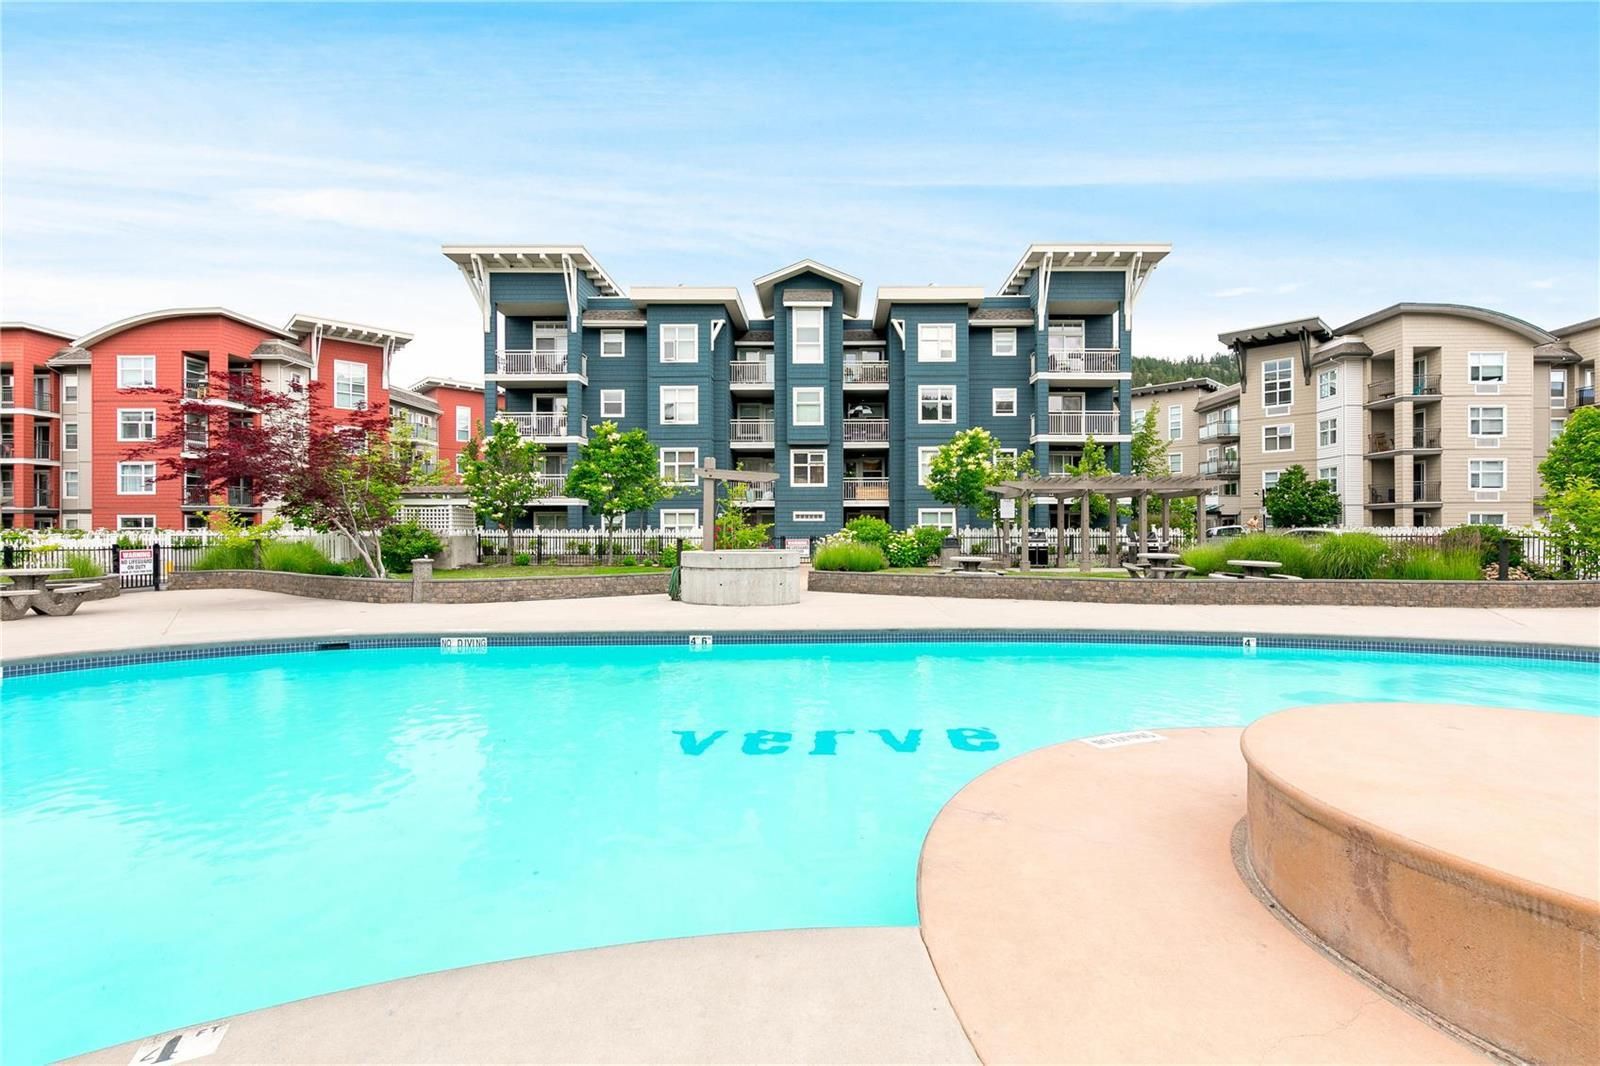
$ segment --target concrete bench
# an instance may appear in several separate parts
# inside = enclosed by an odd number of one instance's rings
[[[37,590],[5,588],[0,590],[0,619],[7,620],[14,620],[24,617],[27,613],[30,601],[38,594]]]
[[[101,586],[97,584],[73,584],[57,587],[47,587],[41,592],[36,592],[29,606],[37,613],[50,616],[59,617],[69,616],[75,613],[87,596],[100,591]]]

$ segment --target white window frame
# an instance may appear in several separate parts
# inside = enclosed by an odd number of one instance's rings
[[[76,469],[67,469],[62,471],[62,493],[63,499],[75,499],[79,498],[80,480],[80,472]]]
[[[153,441],[156,436],[156,410],[149,408],[117,408],[117,442],[144,442]],[[135,416],[135,420],[131,425],[135,431],[131,434],[127,432],[130,424],[127,420],[128,416]]]
[[[791,362],[798,364],[819,364],[824,362],[826,342],[826,308],[798,306],[790,308],[791,328]],[[816,340],[801,340],[801,331],[815,329]]]
[[[826,424],[825,414],[826,406],[826,390],[822,387],[805,386],[792,388],[790,415],[791,425],[796,426],[818,427]],[[816,419],[801,421],[800,414],[801,406],[816,407]]]
[[[1271,488],[1275,486],[1283,473],[1282,469],[1262,470],[1262,490],[1263,494]]]
[[[1337,463],[1327,465],[1320,465],[1317,469],[1316,480],[1328,484],[1337,495],[1339,491],[1339,480],[1338,473],[1339,469]]]
[[[1172,404],[1167,407],[1167,441],[1181,441],[1183,437],[1183,408],[1181,404]]]
[[[1549,439],[1553,440],[1557,438],[1565,428],[1566,418],[1552,416],[1550,420],[1549,435]]]
[[[77,371],[66,371],[61,374],[61,396],[63,404],[78,402],[78,393],[79,381]]]
[[[826,512],[821,510],[796,510],[791,513],[792,520],[797,523],[804,522],[821,522],[826,521]]]
[[[917,420],[919,424],[954,424],[956,420],[957,387],[953,384],[926,384],[918,386],[917,409]],[[947,401],[949,405],[950,413],[949,418],[923,418],[924,404],[928,402],[925,398],[931,390],[948,391],[948,400],[937,396],[932,402],[942,408]]]
[[[1507,478],[1507,461],[1503,459],[1469,459],[1468,464],[1468,491],[1505,491]],[[1482,484],[1484,474],[1492,466],[1498,469],[1499,485],[1491,486]]]
[[[699,509],[695,508],[662,509],[659,514],[659,528],[663,536],[685,536],[700,529]],[[683,525],[684,516],[688,516],[687,525]]]
[[[828,484],[828,453],[826,449],[810,448],[794,448],[789,451],[790,474],[789,479],[790,486],[796,488],[826,488]],[[821,456],[822,481],[818,482],[808,481],[800,481],[796,476],[796,462],[802,456]],[[808,460],[805,464],[808,468],[815,465]]]
[[[1549,395],[1550,401],[1559,401],[1559,405],[1553,402],[1552,406],[1566,407],[1567,403],[1569,387],[1567,371],[1563,368],[1551,368],[1549,372],[1549,380],[1550,386]]]
[[[152,461],[126,461],[117,463],[117,496],[152,496],[156,494],[157,472],[157,464]],[[124,489],[128,468],[142,467],[149,469],[149,477],[141,480],[149,487],[138,491],[128,491]]]
[[[133,514],[129,515],[119,514],[117,518],[117,530],[154,531],[157,527],[155,514]]]
[[[1261,371],[1262,402],[1264,410],[1273,411],[1281,408],[1285,412],[1293,406],[1293,386],[1294,360],[1289,357],[1282,358],[1263,361]]]
[[[1183,474],[1183,454],[1180,452],[1168,452],[1168,457],[1169,474]]]
[[[1018,412],[1018,390],[1014,387],[1009,388],[992,388],[991,393],[991,412],[993,417],[1015,417]],[[1002,405],[1009,405],[1009,410],[1003,410]]]
[[[1326,418],[1318,420],[1318,447],[1329,447],[1336,446],[1339,441],[1339,420],[1337,416]]]
[[[1487,525],[1503,527],[1507,524],[1506,520],[1507,516],[1505,512],[1467,512],[1467,524],[1474,525]]]
[[[663,480],[669,485],[682,486],[693,486],[699,483],[698,472],[700,459],[698,447],[663,447],[658,450],[658,469]],[[681,471],[683,467],[682,454],[687,453],[692,457],[690,461],[691,477],[686,481],[675,480],[667,471],[667,453],[674,453],[675,458],[673,465],[675,469]]]
[[[456,442],[465,442],[470,441],[472,434],[472,407],[458,404],[454,409],[455,429]]]
[[[360,410],[366,407],[369,395],[368,368],[365,363],[345,360],[333,360],[333,406],[340,410]],[[358,402],[353,401],[355,386],[359,383],[360,389],[360,397]],[[341,387],[343,387],[348,398],[345,402],[341,402]],[[359,371],[359,382],[355,373]]]
[[[699,398],[699,385],[661,385],[659,389],[658,421],[660,425],[698,425]],[[694,418],[681,417],[678,409],[683,407],[686,401],[677,397],[682,394],[689,394],[692,398]],[[674,407],[674,417],[668,418],[669,403]],[[673,398],[669,400],[669,394],[673,394]]]
[[[949,507],[917,508],[917,525],[940,528],[950,533],[956,532],[956,509]],[[947,521],[944,516],[948,516]]]
[[[953,363],[957,360],[956,337],[956,327],[954,323],[919,323],[917,335],[917,362]]]
[[[626,418],[626,389],[622,388],[600,390],[600,416],[603,421],[608,421]],[[613,404],[615,409],[610,409]]]
[[[931,460],[940,450],[938,446],[918,446],[917,451],[917,481],[919,486],[927,487],[929,477],[931,473]]]
[[[692,364],[698,362],[698,323],[663,323],[658,328],[658,358],[662,364]]]
[[[626,331],[619,329],[602,329],[599,336],[599,353],[601,358],[624,358],[626,353]],[[614,343],[615,349],[611,350]]]
[[[1468,405],[1468,435],[1474,438],[1485,439],[1503,439],[1506,435],[1508,424],[1507,405]],[[1486,418],[1486,412],[1498,411],[1499,430],[1495,432],[1487,432],[1483,430],[1482,425]]]
[[[68,419],[63,421],[63,451],[77,451],[80,446],[79,440],[80,436],[80,423],[75,419]]]
[[[1339,396],[1338,379],[1339,375],[1338,368],[1329,368],[1318,372],[1318,399],[1327,399]]]
[[[157,387],[156,355],[117,355],[117,383],[119,389],[152,388]],[[137,382],[130,384],[128,380],[130,369],[138,369]]]
[[[1263,454],[1275,454],[1289,452],[1293,452],[1295,447],[1294,423],[1281,423],[1283,424],[1263,425],[1262,430],[1262,446],[1261,450]],[[1268,448],[1267,444],[1269,431],[1273,436],[1274,441],[1280,446]],[[1286,447],[1281,445],[1286,439],[1288,443]],[[1288,431],[1285,436],[1284,430]]]
[[[996,328],[992,330],[991,353],[994,357],[1015,357],[1017,353],[1018,338],[1016,327]]]
[[[1469,351],[1467,355],[1468,371],[1468,381],[1472,384],[1488,384],[1503,385],[1507,378],[1507,353],[1503,351]],[[1497,368],[1496,376],[1486,377],[1484,371],[1489,368]]]

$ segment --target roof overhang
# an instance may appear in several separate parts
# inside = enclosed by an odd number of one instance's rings
[[[74,339],[74,335],[70,333],[39,326],[31,323],[19,321],[0,322],[0,331],[7,330],[23,330],[51,338],[70,342]]]
[[[87,349],[106,338],[138,326],[171,319],[195,317],[222,317],[291,341],[296,339],[294,335],[286,330],[224,308],[214,307],[176,308],[151,311],[113,322],[75,340],[74,346]]]
[[[308,335],[319,329],[323,340],[334,340],[368,344],[381,347],[391,344],[396,351],[414,339],[412,334],[337,320],[313,315],[295,314],[285,328],[299,337]]]
[[[1553,335],[1565,339],[1577,334],[1600,328],[1600,317],[1597,317],[1550,330]]]
[[[1237,383],[1223,388],[1199,398],[1194,405],[1196,411],[1202,412],[1227,406],[1231,403],[1238,403],[1241,389]]]
[[[1296,340],[1305,334],[1322,341],[1330,340],[1335,335],[1319,316],[1305,318],[1219,334],[1217,339],[1228,348],[1236,349],[1254,347]],[[1352,332],[1348,328],[1338,331],[1342,334]]]
[[[440,405],[434,400],[409,390],[396,387],[391,387],[389,395],[391,405],[425,412],[436,415],[441,413]]]
[[[658,287],[633,287],[628,294],[629,299],[641,307],[652,305],[721,305],[726,311],[735,329],[742,332],[748,328],[748,320],[737,288],[729,286],[662,286]]]
[[[1051,271],[1110,271],[1133,272],[1137,284],[1171,252],[1171,244],[1125,244],[1119,243],[1085,244],[1079,243],[1057,244],[1031,244],[996,291],[998,295],[1019,295],[1028,281],[1042,267],[1048,255]]]
[[[1350,357],[1369,358],[1374,354],[1370,346],[1359,337],[1339,335],[1332,338],[1314,349],[1312,356],[1314,360],[1321,361],[1336,358],[1346,358]]]
[[[485,388],[483,382],[475,383],[460,380],[441,377],[429,377],[420,380],[411,386],[411,392],[421,393],[438,388],[446,388],[476,392],[482,392]]]
[[[589,278],[601,296],[618,297],[624,295],[621,288],[582,245],[483,245],[444,245],[441,252],[471,278],[477,265],[487,272],[517,271],[538,272],[559,272],[563,270],[563,258],[569,261]]]
[[[1583,361],[1580,356],[1560,342],[1537,345],[1533,353],[1536,362],[1559,364],[1569,364]]]
[[[1338,328],[1338,334],[1359,333],[1363,330],[1394,317],[1407,314],[1436,315],[1474,320],[1498,326],[1521,336],[1537,345],[1556,341],[1556,336],[1526,321],[1498,312],[1476,306],[1439,303],[1397,303]]]
[[[970,309],[980,306],[985,296],[984,290],[978,286],[950,286],[927,285],[915,286],[880,287],[875,294],[873,321],[875,329],[883,330],[889,320],[891,306],[898,304],[928,303],[933,304],[966,304]]]
[[[837,282],[843,289],[845,317],[853,317],[858,314],[862,290],[861,279],[807,258],[755,279],[754,284],[762,317],[771,317],[773,313],[773,298],[777,284],[808,272]]]
[[[1221,383],[1207,377],[1201,377],[1154,384],[1133,388],[1130,395],[1137,396],[1150,395],[1193,390],[1198,390],[1208,393],[1218,391],[1224,387]]]

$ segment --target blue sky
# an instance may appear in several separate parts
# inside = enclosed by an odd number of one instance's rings
[[[1216,332],[1315,313],[1336,324],[1401,299],[1483,303],[1551,327],[1600,313],[1600,5],[1146,5],[1129,7],[915,6],[31,6],[0,6],[4,315],[75,331],[156,306],[222,304],[274,321],[300,310],[413,331],[418,338],[399,363],[402,378],[433,372],[473,375],[481,362],[478,325],[467,287],[438,250],[442,242],[583,243],[621,284],[738,284],[808,255],[878,284],[964,283],[994,288],[1030,241],[1171,241],[1174,253],[1149,281],[1136,316],[1136,350],[1164,356],[1215,350]]]

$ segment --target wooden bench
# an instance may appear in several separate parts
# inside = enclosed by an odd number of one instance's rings
[[[23,617],[27,614],[30,601],[39,594],[35,589],[25,589],[3,588],[0,592],[0,620],[15,620]]]

